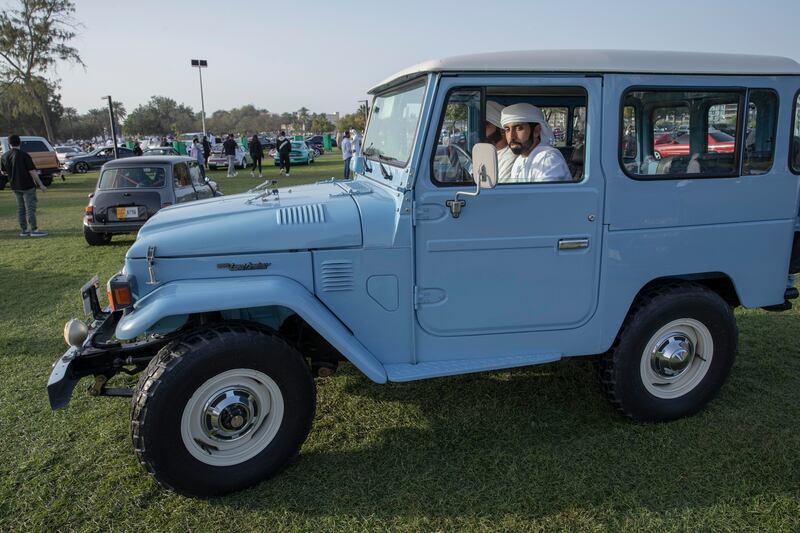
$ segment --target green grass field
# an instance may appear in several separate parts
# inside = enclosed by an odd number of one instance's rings
[[[722,394],[700,415],[669,424],[639,425],[619,417],[601,395],[590,362],[574,360],[547,366],[403,384],[375,385],[347,365],[331,378],[317,380],[318,411],[308,440],[293,463],[269,482],[224,498],[202,501],[185,498],[161,489],[137,464],[130,444],[128,399],[89,398],[81,381],[67,409],[51,413],[45,388],[51,364],[66,348],[61,333],[66,319],[82,315],[77,289],[96,272],[103,281],[119,269],[133,236],[115,237],[111,246],[90,248],[82,239],[81,215],[98,173],[94,173],[55,182],[39,201],[40,227],[51,233],[46,239],[19,239],[13,195],[7,190],[0,192],[0,514],[0,531],[150,531],[266,531],[485,530],[646,531],[800,531],[800,348],[800,316],[794,311],[774,315],[758,310],[737,310],[741,351]],[[296,167],[281,187],[341,174],[337,151],[309,167]],[[224,193],[240,192],[261,182],[242,170],[236,179],[212,172]],[[277,169],[270,165],[264,177],[278,177]],[[135,378],[116,378],[115,382],[131,385]]]

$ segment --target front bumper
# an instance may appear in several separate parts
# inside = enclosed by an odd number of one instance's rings
[[[90,394],[106,396],[129,396],[131,392],[118,389],[105,389],[105,382],[118,373],[134,374],[144,369],[149,362],[162,347],[172,340],[175,336],[161,336],[124,344],[113,338],[116,327],[123,315],[123,311],[113,311],[109,308],[101,309],[97,293],[97,281],[95,277],[81,289],[81,296],[84,302],[84,310],[92,315],[93,319],[89,327],[88,335],[80,347],[72,346],[53,363],[47,387],[50,404],[53,410],[65,407],[69,402],[76,385],[82,377],[91,376],[98,378],[95,386],[90,389]]]
[[[64,407],[68,404],[75,386],[80,378],[72,372],[70,366],[79,353],[78,347],[70,347],[53,365],[53,369],[48,380],[47,388],[50,405],[53,410],[59,409]]]

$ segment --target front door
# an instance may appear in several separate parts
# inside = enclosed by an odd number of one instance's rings
[[[596,306],[600,256],[604,182],[599,161],[602,80],[590,77],[495,78],[494,86],[461,77],[443,77],[437,99],[439,118],[428,133],[427,155],[422,161],[415,186],[416,313],[418,325],[427,336],[452,336],[501,334],[575,328],[589,320]],[[551,132],[550,142],[559,150],[570,172],[561,182],[500,183],[495,189],[481,191],[477,197],[460,197],[467,200],[457,219],[445,204],[459,191],[473,191],[475,187],[470,178],[472,145],[490,135],[497,140],[491,120],[497,121],[497,116],[486,117],[500,108],[523,101],[548,111]],[[419,360],[429,359],[422,349]]]

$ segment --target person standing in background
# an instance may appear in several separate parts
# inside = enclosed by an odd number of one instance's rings
[[[32,159],[30,155],[20,149],[21,141],[19,135],[13,134],[8,137],[9,149],[0,160],[0,170],[9,178],[11,190],[15,193],[17,208],[18,220],[21,230],[19,237],[40,237],[47,236],[47,233],[38,229],[36,215],[37,204],[36,187],[44,193],[47,189],[40,179]]]
[[[344,179],[349,179],[350,175],[350,163],[352,158],[353,152],[353,147],[349,131],[344,131],[340,146],[344,163]]]
[[[257,134],[254,134],[249,142],[249,151],[253,161],[253,166],[251,170],[251,177],[255,177],[255,172],[256,166],[258,166],[259,178],[263,177],[262,174],[262,168],[263,148]]]
[[[354,135],[352,143],[353,143],[353,152],[355,156],[360,156],[362,147],[362,136],[360,132],[354,129],[353,130],[353,135]]]
[[[203,147],[200,143],[198,138],[194,136],[190,150],[190,157],[196,160],[201,170],[201,173],[204,179],[205,177],[205,167],[204,162]]]
[[[225,156],[226,154],[228,164],[227,177],[234,177],[238,175],[236,171],[236,154],[237,144],[232,133],[229,133],[223,144],[223,149]]]
[[[204,170],[208,165],[208,161],[210,157],[211,153],[211,144],[206,136],[203,136],[202,145],[203,150],[204,166]]]
[[[276,149],[279,155],[280,168],[280,172],[288,177],[290,172],[291,160],[290,162],[291,142],[289,138],[285,136],[285,131],[282,130],[276,141]]]

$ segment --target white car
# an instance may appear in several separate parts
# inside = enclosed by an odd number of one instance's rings
[[[208,164],[209,169],[223,168],[227,168],[228,163],[227,158],[224,154],[222,144],[217,144],[212,149],[211,157],[209,157]],[[242,145],[237,142],[237,146],[235,156],[235,167],[244,169],[252,165],[253,161],[248,151],[245,151]]]
[[[59,164],[61,165],[65,164],[67,160],[73,157],[80,155],[87,155],[77,146],[57,146],[54,147]]]

